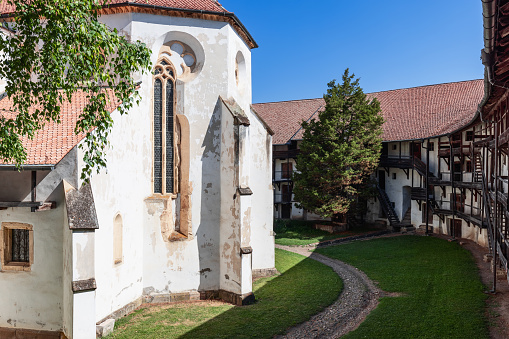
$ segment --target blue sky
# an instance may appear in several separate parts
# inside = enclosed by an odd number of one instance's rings
[[[480,60],[480,51],[483,47],[482,22],[482,0],[428,0],[424,1],[402,0],[347,0],[272,0],[219,0],[226,9],[234,12],[250,32],[260,47],[252,51],[253,103],[322,97],[330,80],[339,79],[347,67],[362,79],[360,83],[365,92],[371,92],[449,82],[483,78],[483,67]]]

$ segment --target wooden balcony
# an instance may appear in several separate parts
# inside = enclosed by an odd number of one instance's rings
[[[379,167],[407,169],[413,168],[413,158],[410,156],[381,156],[380,158]]]
[[[300,150],[299,149],[296,149],[292,150],[287,150],[277,151],[273,151],[273,159],[281,159],[296,158],[300,152]]]
[[[471,146],[469,145],[464,145],[460,147],[454,147],[452,150],[453,156],[466,155],[471,155],[472,151]],[[450,148],[443,148],[438,151],[438,153],[439,157],[446,158],[450,157]],[[481,150],[477,147],[475,147],[474,150],[474,154],[479,154]]]
[[[412,200],[425,201],[426,199],[426,190],[425,188],[417,187],[412,187],[411,190],[411,198]]]

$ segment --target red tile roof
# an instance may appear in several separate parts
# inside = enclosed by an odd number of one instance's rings
[[[473,119],[484,93],[483,79],[458,82],[371,93],[367,97],[376,97],[380,102],[383,115],[386,121],[383,126],[383,141],[411,140],[446,134],[465,126]],[[284,144],[292,139],[297,140],[302,139],[302,131],[299,124],[304,120],[318,116],[317,112],[325,105],[324,99],[314,99],[254,104],[253,107],[274,131],[273,144]]]
[[[227,12],[217,1],[213,0],[133,0],[129,1],[121,0],[110,0],[109,3],[112,4],[127,4],[125,5],[136,4],[147,5],[164,7],[171,8],[175,8],[191,10],[199,10],[206,11],[223,13]],[[8,5],[6,1],[4,0],[0,2],[0,13],[5,14],[12,13],[14,9],[13,6]]]
[[[75,146],[84,138],[84,134],[75,135],[74,129],[79,116],[87,102],[86,96],[84,92],[80,91],[74,95],[71,101],[63,104],[60,124],[51,122],[46,124],[44,128],[34,135],[34,139],[22,138],[23,144],[27,152],[27,159],[25,165],[52,165],[56,164]],[[6,97],[0,100],[0,114],[7,118],[11,118],[15,115],[6,111],[12,109],[12,100]],[[107,108],[111,113],[118,105],[118,101],[114,96],[112,91],[108,90],[110,102]]]
[[[129,1],[121,0],[104,0],[109,6],[103,6],[100,13],[105,14],[113,14],[131,12],[147,13],[158,15],[165,15],[196,18],[230,23],[232,27],[251,48],[257,48],[258,46],[254,39],[233,12],[227,11],[217,0],[133,0]],[[10,5],[4,0],[0,0],[0,15],[3,17],[8,17],[14,13],[14,7]]]

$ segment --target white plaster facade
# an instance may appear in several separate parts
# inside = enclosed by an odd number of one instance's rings
[[[198,298],[200,293],[217,293],[230,301],[237,303],[252,294],[252,271],[274,270],[273,193],[271,173],[272,139],[264,123],[251,109],[251,52],[248,44],[228,22],[140,13],[102,15],[101,20],[108,25],[126,33],[134,40],[142,40],[152,51],[152,63],[156,63],[164,45],[176,40],[191,48],[197,61],[190,75],[177,66],[176,97],[176,113],[186,118],[189,123],[189,205],[186,210],[180,194],[173,196],[153,194],[153,74],[138,75],[142,100],[127,116],[113,112],[114,126],[110,135],[110,147],[107,151],[107,168],[91,178],[90,183],[98,227],[89,229],[70,229],[67,194],[81,190],[82,151],[77,147],[51,170],[37,171],[37,201],[56,201],[56,209],[32,213],[29,208],[11,207],[0,211],[0,222],[15,222],[32,224],[34,229],[34,261],[29,272],[11,272],[0,270],[0,287],[9,294],[3,294],[0,310],[0,328],[19,328],[61,332],[70,338],[94,338],[97,323],[108,317],[119,317],[144,301],[169,301],[178,298]],[[30,172],[0,171],[0,186],[8,188],[0,191],[2,201],[30,201]],[[168,238],[165,227],[175,227],[184,217],[184,208],[189,214],[189,232],[177,240]],[[115,258],[114,244],[120,240],[114,238],[115,220],[120,214],[122,222],[121,259]],[[74,284],[87,282],[87,287],[82,289]]]

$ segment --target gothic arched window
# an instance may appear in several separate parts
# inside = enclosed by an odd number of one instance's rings
[[[155,67],[154,72],[154,105],[153,110],[154,118],[153,122],[154,154],[154,160],[153,189],[154,193],[164,194],[175,193],[174,176],[174,157],[175,113],[175,80],[176,74],[175,69],[171,63],[167,59],[161,58]]]

